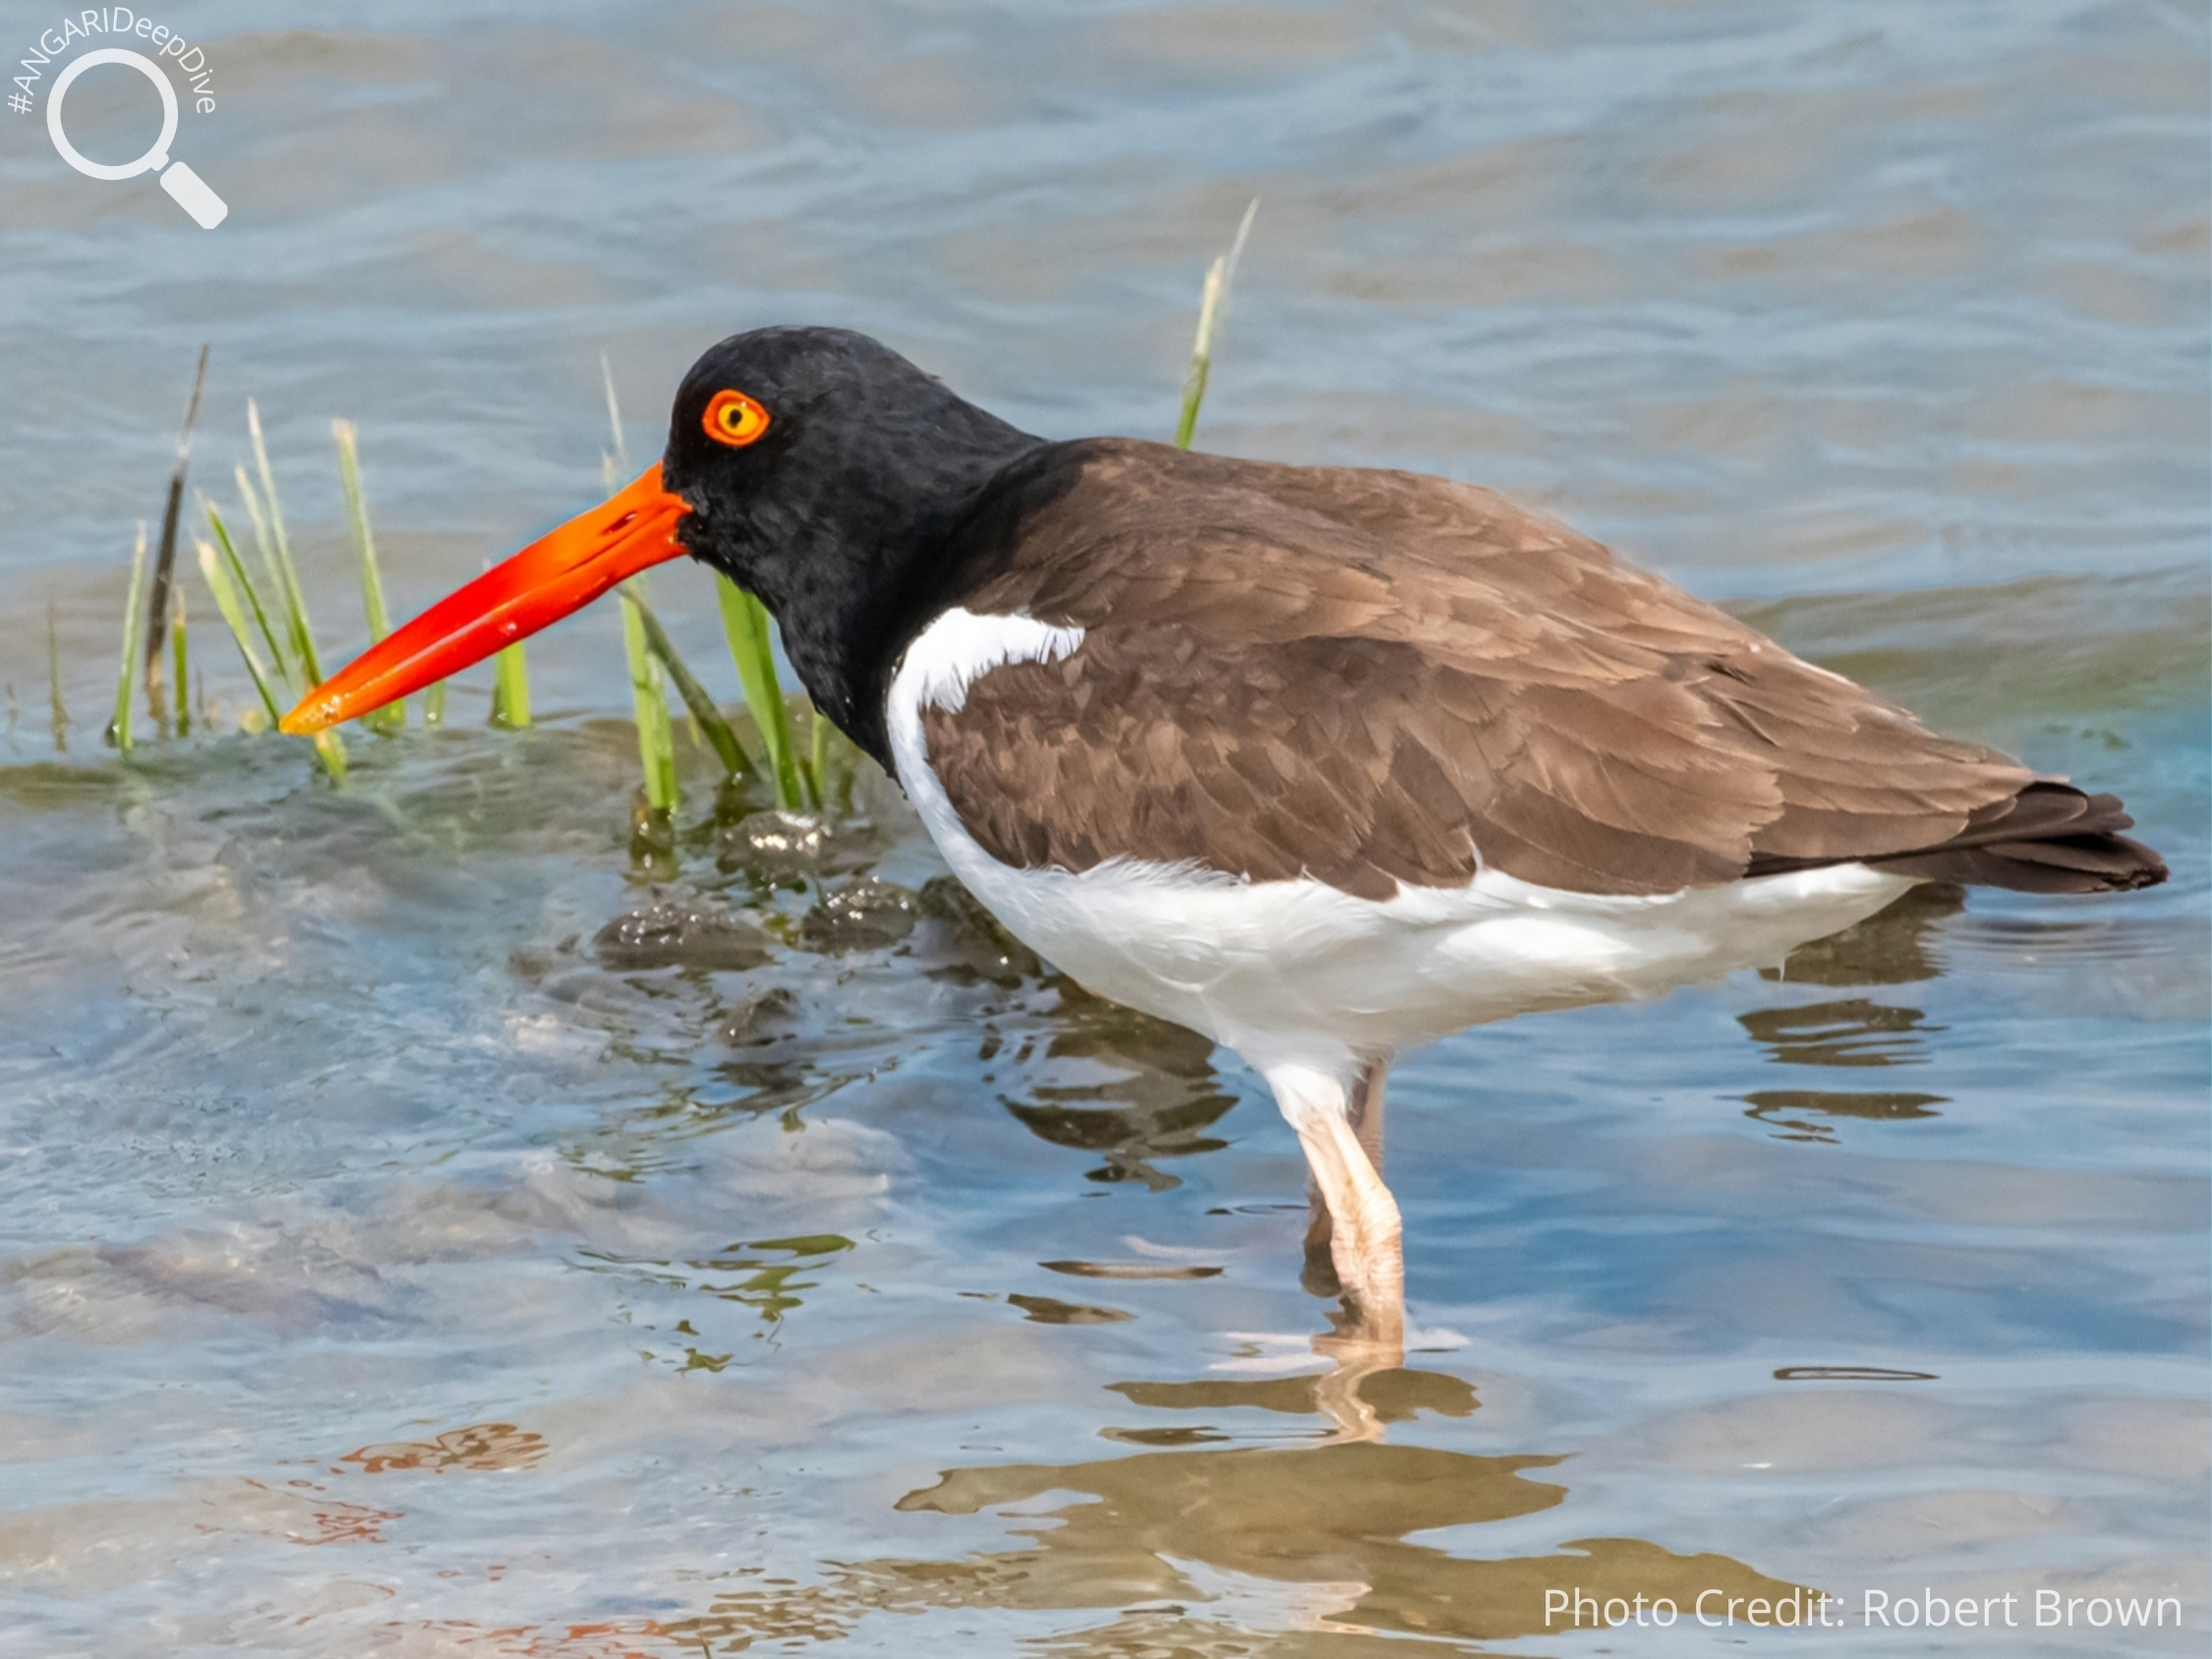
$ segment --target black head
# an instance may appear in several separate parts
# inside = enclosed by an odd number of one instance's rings
[[[675,397],[661,481],[692,508],[676,531],[688,551],[760,597],[781,624],[787,653],[817,705],[865,745],[880,752],[881,678],[922,617],[908,615],[928,585],[930,556],[975,492],[1011,460],[1040,443],[965,401],[902,357],[868,336],[841,329],[786,326],[733,335],[705,353],[687,374]]]

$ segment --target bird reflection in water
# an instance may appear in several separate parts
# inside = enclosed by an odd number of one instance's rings
[[[1802,945],[1779,967],[1762,972],[1767,980],[1830,988],[1883,987],[1925,981],[1941,976],[1938,924],[1963,909],[1964,894],[1955,887],[1928,885],[1913,889],[1880,914],[1837,934]],[[1737,1020],[1771,1064],[1843,1069],[1882,1068],[1925,1063],[1928,1037],[1942,1033],[1916,1008],[1861,996],[1753,1010]],[[1769,1126],[1777,1140],[1834,1145],[1843,1121],[1897,1123],[1935,1118],[1949,1096],[1910,1091],[1845,1091],[1786,1087],[1745,1093],[1746,1116]]]
[[[1323,1376],[1113,1384],[1131,1406],[1171,1420],[1103,1429],[1103,1438],[1147,1450],[1071,1464],[1020,1463],[954,1468],[896,1504],[902,1513],[1004,1514],[1023,1543],[956,1560],[881,1559],[838,1566],[817,1585],[752,1588],[719,1597],[703,1616],[664,1627],[669,1638],[715,1654],[776,1636],[841,1640],[871,1613],[945,1610],[1108,1614],[1106,1621],[1043,1639],[1039,1650],[1076,1656],[1142,1653],[1342,1655],[1458,1650],[1465,1641],[1515,1639],[1569,1628],[1545,1593],[1576,1592],[1625,1607],[1670,1601],[1688,1626],[1698,1596],[1785,1598],[1796,1587],[1720,1554],[1682,1554],[1634,1538],[1575,1538],[1544,1554],[1477,1559],[1411,1538],[1433,1530],[1513,1521],[1559,1506],[1567,1489],[1550,1476],[1566,1459],[1558,1453],[1481,1455],[1347,1433],[1345,1392],[1372,1428],[1429,1415],[1467,1417],[1479,1403],[1467,1382],[1435,1371],[1343,1367]],[[1291,1443],[1253,1431],[1251,1413],[1314,1420],[1317,1431]]]
[[[1156,1192],[1179,1186],[1179,1179],[1158,1166],[1167,1159],[1223,1150],[1229,1143],[1204,1132],[1237,1104],[1237,1097],[1221,1086],[1213,1064],[1214,1044],[1199,1035],[1089,995],[1068,979],[1060,979],[1062,1002],[1040,1047],[991,1055],[988,1063],[998,1073],[1042,1061],[1037,1078],[1026,1080],[1019,1094],[1001,1093],[1005,1108],[1029,1131],[1048,1143],[1099,1155],[1101,1164],[1085,1173],[1094,1182],[1137,1184]]]

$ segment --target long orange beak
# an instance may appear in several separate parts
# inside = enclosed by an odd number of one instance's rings
[[[664,490],[658,463],[611,499],[569,521],[478,577],[381,640],[309,694],[279,722],[283,733],[308,735],[367,713],[462,670],[579,610],[630,575],[685,554],[673,531],[688,507],[681,498]]]

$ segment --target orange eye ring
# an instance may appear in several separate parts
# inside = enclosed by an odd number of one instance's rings
[[[715,394],[705,410],[702,423],[706,435],[720,444],[734,447],[742,447],[755,442],[765,434],[770,424],[770,415],[762,404],[742,392],[726,389]]]

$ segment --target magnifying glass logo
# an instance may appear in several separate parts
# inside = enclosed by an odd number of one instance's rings
[[[48,97],[46,115],[49,135],[64,162],[83,175],[99,180],[125,180],[148,171],[158,171],[161,187],[204,228],[213,229],[227,216],[228,207],[185,162],[173,162],[167,152],[178,127],[178,102],[169,79],[152,61],[134,51],[110,48],[88,52],[72,61],[59,75]],[[152,148],[135,160],[116,165],[93,162],[79,152],[67,138],[62,122],[62,104],[68,89],[85,70],[102,64],[120,64],[136,68],[154,84],[162,100],[163,116],[160,134]]]

